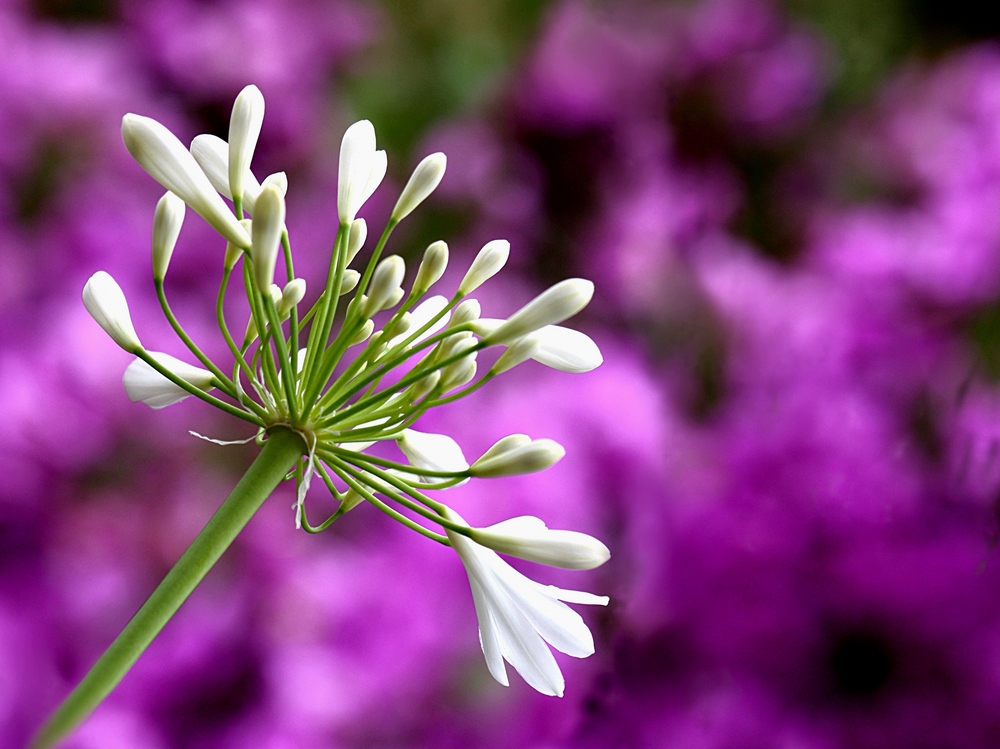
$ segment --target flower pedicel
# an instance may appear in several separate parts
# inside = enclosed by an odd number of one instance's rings
[[[123,375],[127,397],[159,409],[193,395],[255,426],[262,451],[240,483],[121,634],[37,735],[33,747],[50,747],[87,717],[115,686],[280,481],[293,474],[297,485],[295,526],[317,534],[364,500],[425,537],[454,548],[468,575],[489,673],[506,686],[506,659],[536,691],[562,696],[565,681],[547,644],[573,657],[592,655],[594,640],[582,617],[563,602],[606,605],[608,598],[538,584],[510,567],[496,552],[566,569],[590,569],[605,563],[611,554],[600,541],[578,532],[548,529],[538,517],[518,517],[482,529],[469,526],[454,510],[426,493],[478,479],[524,474],[546,469],[563,457],[564,449],[551,440],[511,434],[470,465],[454,439],[411,428],[427,410],[469,395],[503,372],[530,358],[565,372],[586,372],[602,364],[601,353],[589,336],[557,325],[587,306],[594,284],[584,279],[567,279],[546,290],[506,320],[480,318],[480,304],[467,296],[503,268],[511,248],[504,239],[486,243],[451,297],[426,294],[441,279],[448,262],[448,245],[439,241],[428,246],[408,292],[403,258],[382,255],[393,228],[433,192],[443,177],[447,159],[439,152],[421,161],[403,190],[388,223],[362,270],[348,268],[367,240],[367,224],[356,215],[386,174],[386,152],[377,150],[374,127],[364,120],[347,129],[341,146],[337,205],[339,225],[323,291],[305,315],[297,310],[306,293],[306,280],[296,277],[285,219],[286,180],[282,172],[258,182],[249,169],[264,115],[264,98],[254,85],[240,92],[233,109],[228,144],[210,135],[197,136],[189,150],[159,122],[130,113],[122,119],[123,141],[138,163],[167,190],[155,209],[152,240],[154,285],[165,316],[198,365],[143,347],[131,321],[124,293],[111,276],[100,270],[87,282],[82,295],[88,311],[117,344],[137,357]],[[163,285],[187,205],[226,239],[216,311],[218,326],[234,361],[224,369],[203,353],[175,318]],[[306,516],[306,494],[316,475],[340,504],[335,513],[314,527]],[[250,318],[231,329],[223,305],[234,275],[242,281]],[[392,461],[366,452],[376,442],[395,441],[402,457]],[[492,365],[479,372],[478,353],[487,348],[504,349]],[[285,286],[274,283],[279,264]]]

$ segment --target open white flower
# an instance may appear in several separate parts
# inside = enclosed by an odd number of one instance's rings
[[[142,402],[154,409],[160,409],[190,397],[190,393],[164,376],[145,361],[137,358],[127,368],[123,376],[123,385],[131,402]],[[148,351],[149,356],[166,369],[179,378],[202,390],[207,390],[212,386],[213,376],[211,372],[189,364],[165,353]]]
[[[385,150],[377,151],[374,127],[370,121],[362,120],[350,126],[343,137],[340,155],[338,186],[338,212],[341,225],[353,223],[358,211],[378,187],[386,173],[387,163]]]
[[[567,606],[564,601],[583,604],[606,605],[609,598],[578,591],[565,590],[536,583],[512,568],[493,551],[458,533],[447,529],[447,536],[463,563],[469,579],[478,620],[481,646],[490,672],[496,680],[505,686],[509,685],[504,662],[505,658],[531,687],[544,694],[562,697],[565,684],[561,671],[546,643],[568,655],[581,658],[594,654],[594,642],[590,631],[580,615]],[[457,513],[449,510],[448,518],[456,522],[465,523]]]

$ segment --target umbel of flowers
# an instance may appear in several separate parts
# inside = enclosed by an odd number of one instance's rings
[[[504,437],[470,465],[454,439],[412,428],[428,409],[461,399],[528,358],[569,373],[587,372],[603,362],[599,349],[587,335],[558,325],[584,308],[594,292],[591,281],[571,278],[552,286],[506,319],[483,318],[473,292],[504,267],[510,243],[498,239],[483,246],[454,292],[431,294],[448,266],[448,246],[440,240],[428,246],[407,290],[404,259],[384,253],[393,229],[431,194],[444,176],[446,155],[436,152],[420,162],[400,195],[384,231],[364,261],[369,228],[357,212],[383,181],[387,163],[370,121],[359,121],[346,130],[340,152],[336,237],[322,291],[303,314],[307,280],[297,277],[285,217],[286,177],[280,172],[258,181],[249,168],[263,121],[264,99],[255,85],[241,91],[232,110],[228,143],[212,135],[198,135],[188,149],[160,122],[131,113],[122,118],[123,142],[138,163],[166,189],[153,217],[152,260],[154,287],[165,316],[196,365],[170,353],[146,350],[132,323],[124,293],[108,273],[97,271],[82,290],[85,308],[117,344],[136,357],[122,378],[128,398],[159,409],[193,396],[254,425],[263,452],[282,450],[269,482],[249,474],[233,494],[250,479],[268,485],[239,522],[223,516],[226,504],[202,533],[220,535],[213,522],[226,526],[226,541],[212,540],[214,558],[191,573],[184,567],[198,540],[170,574],[182,578],[187,592],[165,604],[153,596],[128,627],[140,627],[145,609],[155,608],[156,625],[142,625],[147,645],[281,477],[292,475],[297,483],[296,526],[318,534],[363,501],[431,540],[454,548],[467,572],[478,619],[481,644],[491,675],[506,686],[506,659],[536,691],[562,696],[565,681],[547,644],[571,656],[585,657],[595,652],[592,635],[580,615],[563,602],[606,605],[608,598],[535,583],[504,562],[497,552],[567,569],[591,569],[608,560],[610,551],[597,539],[574,531],[548,529],[538,517],[517,517],[488,527],[474,528],[429,492],[459,485],[473,478],[489,479],[545,470],[565,454],[556,442],[517,434]],[[219,232],[222,275],[215,312],[231,361],[213,362],[186,332],[169,306],[164,282],[188,207]],[[108,652],[94,669],[62,707],[73,719],[54,717],[35,745],[49,746],[95,708],[146,646],[132,646],[112,677],[95,676]],[[307,520],[306,494],[316,475],[339,503],[335,512],[316,526]],[[223,310],[235,276],[249,305],[248,319],[229,320]],[[378,442],[396,442],[399,456],[395,461],[367,452]],[[486,367],[477,358],[486,348],[499,352]]]

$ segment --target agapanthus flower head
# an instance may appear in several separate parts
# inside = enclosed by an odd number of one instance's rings
[[[364,120],[347,129],[341,150],[337,234],[326,277],[310,308],[300,315],[308,284],[296,275],[285,219],[286,175],[281,171],[258,182],[251,169],[252,155],[262,126],[264,106],[260,91],[250,85],[239,95],[232,115],[229,144],[210,134],[195,137],[189,153],[165,127],[145,117],[127,114],[122,127],[127,146],[141,165],[169,190],[157,207],[154,222],[154,287],[167,319],[198,365],[143,348],[132,326],[123,292],[106,273],[97,272],[83,291],[88,310],[119,345],[137,356],[123,376],[128,397],[159,409],[193,395],[253,425],[261,437],[279,426],[300,434],[307,450],[292,472],[298,486],[295,525],[317,534],[365,500],[421,535],[456,549],[469,574],[480,625],[481,642],[492,675],[507,684],[502,658],[507,658],[532,686],[548,694],[563,694],[563,679],[545,643],[578,658],[593,653],[593,638],[580,617],[560,601],[604,604],[608,599],[539,585],[504,564],[497,552],[568,569],[592,569],[610,558],[606,546],[592,537],[571,531],[549,530],[539,518],[522,517],[475,529],[430,493],[480,479],[544,471],[563,457],[565,450],[554,441],[515,435],[502,439],[471,465],[454,438],[417,429],[417,423],[428,410],[472,394],[492,379],[531,358],[556,369],[581,373],[601,364],[601,352],[587,335],[556,325],[586,306],[594,285],[579,278],[556,284],[506,320],[481,317],[481,304],[468,295],[502,269],[511,249],[506,239],[484,245],[455,291],[427,296],[431,286],[438,288],[449,261],[448,246],[440,240],[428,246],[408,291],[403,257],[384,253],[395,225],[431,194],[444,173],[445,155],[433,154],[420,163],[402,193],[387,227],[363,264],[349,268],[364,248],[369,227],[355,214],[384,179],[385,151],[377,151],[373,124]],[[171,311],[164,284],[167,265],[177,241],[186,203],[220,233],[219,260],[224,272],[216,307],[219,330],[233,360],[217,364],[192,340]],[[306,515],[307,491],[318,477],[339,505],[329,518],[314,527]],[[243,338],[234,337],[226,313],[226,297],[240,280],[250,313],[237,324]],[[368,452],[377,443],[395,443],[396,459]],[[479,354],[488,348],[499,352],[491,365],[479,366]]]

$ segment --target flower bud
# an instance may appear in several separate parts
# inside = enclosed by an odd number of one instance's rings
[[[201,134],[194,138],[190,147],[190,152],[218,192],[228,198],[233,198],[229,182],[229,147],[227,142],[216,136],[209,134]],[[251,172],[247,169],[244,180],[243,208],[247,213],[252,215],[261,186]]]
[[[263,293],[272,284],[285,217],[285,203],[279,191],[274,186],[262,189],[255,206],[255,217],[252,223],[252,256],[255,278],[258,288]]]
[[[476,299],[466,299],[458,305],[454,311],[449,327],[453,327],[479,319],[481,312],[481,305]]]
[[[480,250],[459,286],[458,293],[463,296],[470,293],[501,270],[507,261],[509,255],[510,245],[507,240],[494,240],[489,242]]]
[[[375,151],[376,140],[374,128],[369,120],[362,120],[350,126],[344,134],[340,153],[338,183],[338,214],[341,225],[351,224],[355,219],[357,212],[373,193],[385,176],[387,162],[385,151]]]
[[[446,435],[419,432],[411,429],[404,429],[401,436],[397,440],[397,444],[412,465],[423,469],[448,473],[464,473],[469,467],[460,447],[454,439]]]
[[[532,358],[546,366],[568,373],[579,373],[591,371],[604,362],[599,348],[591,338],[582,332],[556,325],[548,325],[538,330],[536,334],[539,344]]]
[[[152,238],[152,260],[154,280],[163,281],[182,226],[186,210],[184,201],[168,190],[157,203],[154,215]]]
[[[83,301],[86,309],[107,334],[122,348],[132,354],[143,348],[132,324],[126,299],[120,287],[109,274],[103,271],[98,271],[88,281],[83,290]]]
[[[137,358],[127,368],[123,376],[123,384],[127,395],[132,402],[142,402],[154,409],[160,409],[190,397],[190,393],[164,376],[145,361]],[[213,377],[211,372],[188,364],[166,353],[150,351],[147,354],[159,364],[177,377],[202,390],[207,390],[212,387]]]
[[[493,374],[498,375],[533,357],[538,345],[538,341],[536,335],[526,335],[512,342],[504,353],[497,359],[492,368]]]
[[[436,241],[427,247],[424,254],[416,276],[414,280],[411,293],[415,296],[420,296],[442,277],[446,269],[449,255],[447,243],[441,241]]]
[[[361,275],[359,272],[352,269],[346,269],[342,278],[339,295],[343,295],[348,293],[356,287],[360,279]]]
[[[529,444],[532,440],[528,435],[520,434],[513,434],[505,437],[498,441],[485,452],[476,463],[478,464],[519,447]]]
[[[227,245],[224,258],[224,267],[227,271],[231,271],[245,252],[242,248],[227,241]],[[250,236],[252,232],[252,223],[250,219],[244,219],[239,222]]]
[[[475,378],[478,367],[475,355],[470,355],[441,370],[442,374],[441,378],[440,387],[442,392],[446,392],[463,386]]]
[[[362,306],[362,317],[369,318],[380,311],[389,307],[399,299],[398,293],[402,291],[400,287],[405,273],[405,265],[403,259],[397,255],[392,255],[384,259],[379,263],[374,272],[366,303]]]
[[[267,176],[261,184],[261,189],[269,185],[274,186],[280,193],[283,197],[287,197],[288,182],[286,173],[284,171],[280,171]]]
[[[153,119],[133,114],[125,114],[122,123],[122,136],[127,149],[141,166],[164,187],[178,196],[228,240],[240,246],[249,247],[250,241],[237,219],[228,208],[192,155],[166,127]]]
[[[521,516],[484,528],[471,528],[470,538],[479,544],[495,551],[551,566],[575,570],[592,569],[601,565],[610,558],[610,552],[602,542],[586,534],[573,531],[548,529],[540,518],[529,516]]]
[[[301,278],[296,278],[288,282],[282,291],[280,300],[277,306],[277,310],[282,317],[289,315],[291,310],[299,304],[305,296],[306,290],[306,281]]]
[[[475,462],[471,468],[473,475],[483,477],[499,477],[535,473],[546,469],[558,462],[565,454],[565,449],[553,440],[541,439],[499,450],[491,455],[485,455]]]
[[[594,286],[591,281],[583,279],[567,279],[552,286],[516,312],[502,325],[487,336],[489,344],[504,344],[533,332],[547,325],[558,323],[574,315],[585,307],[593,296]]]
[[[348,239],[348,249],[346,262],[348,266],[363,246],[367,236],[367,225],[365,219],[357,219],[351,223]]]
[[[438,152],[425,157],[416,167],[398,200],[391,217],[393,221],[400,221],[408,215],[436,189],[444,175],[446,167],[446,158],[445,154]]]
[[[228,149],[228,180],[232,197],[242,199],[244,194],[245,176],[248,171],[261,129],[265,106],[263,97],[257,86],[251,84],[245,87],[236,98],[231,114]]]
[[[351,346],[356,345],[365,341],[371,336],[374,329],[374,323],[371,319],[367,319],[359,331],[350,341],[348,345]]]
[[[388,345],[391,348],[406,339],[411,332],[422,328],[441,313],[448,306],[448,301],[444,296],[436,295],[426,299],[416,306],[408,316],[409,326],[405,329],[397,329]],[[413,346],[433,335],[445,327],[448,321],[448,315],[445,314],[428,328],[414,339],[409,345]]]
[[[420,400],[433,391],[438,384],[441,378],[441,373],[439,369],[435,371],[411,385],[407,393],[407,398],[411,404]]]

